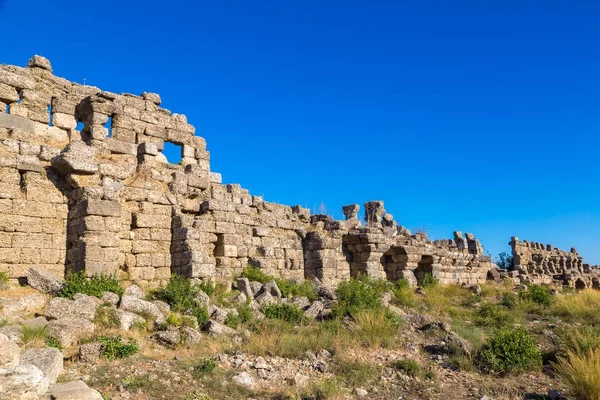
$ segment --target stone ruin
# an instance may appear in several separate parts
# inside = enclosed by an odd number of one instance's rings
[[[474,236],[455,231],[453,239],[432,241],[423,233],[414,234],[396,223],[380,201],[365,203],[365,224],[359,222],[359,205],[344,206],[345,221],[337,221],[326,215],[312,215],[307,208],[266,202],[239,186],[222,184],[220,175],[210,171],[210,156],[204,139],[195,135],[195,128],[181,115],[160,107],[161,99],[157,94],[116,94],[53,76],[50,61],[35,55],[24,68],[6,65],[0,66],[0,247],[0,269],[14,279],[24,279],[30,267],[44,267],[60,277],[68,271],[84,271],[88,274],[119,274],[123,279],[154,284],[166,281],[174,273],[198,279],[227,279],[240,273],[247,266],[258,266],[268,274],[291,279],[317,278],[331,284],[361,274],[393,280],[405,278],[415,285],[429,272],[443,283],[482,283],[493,265]],[[166,142],[181,146],[181,164],[169,164],[162,152]]]
[[[541,284],[563,285],[580,289],[591,288],[600,289],[600,276],[596,273],[597,268],[584,263],[584,258],[580,256],[574,247],[568,252],[555,247],[551,244],[544,244],[536,242],[520,241],[518,237],[513,237],[509,244],[512,250],[513,262],[509,275],[516,280]]]

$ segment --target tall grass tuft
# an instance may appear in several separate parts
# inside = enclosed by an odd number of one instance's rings
[[[557,374],[570,388],[573,393],[575,398],[582,400],[600,400],[600,349],[590,349],[586,352],[582,353],[569,352],[567,357],[560,357],[554,367]]]

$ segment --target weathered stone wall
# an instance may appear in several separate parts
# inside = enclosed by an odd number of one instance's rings
[[[60,276],[67,272],[84,270],[87,274],[116,273],[134,281],[159,282],[176,273],[199,279],[222,279],[238,275],[248,264],[259,267],[269,274],[293,279],[314,278],[333,283],[361,274],[394,280],[405,277],[415,284],[430,272],[443,282],[481,283],[492,265],[474,236],[457,232],[452,240],[431,241],[422,233],[412,235],[385,212],[382,201],[365,203],[366,227],[357,219],[359,205],[344,206],[347,221],[336,221],[325,215],[311,215],[307,209],[297,206],[291,207],[267,202],[236,185],[222,185],[219,174],[210,172],[210,159],[205,142],[183,116],[160,107],[160,96],[150,93],[120,95],[73,83],[53,75],[49,61],[37,56],[30,60],[27,67],[0,66],[0,246],[0,269],[13,278],[25,277],[29,267],[42,265]],[[178,165],[168,163],[162,152],[166,141],[181,146],[182,160]]]
[[[544,244],[536,242],[520,241],[518,237],[513,237],[510,243],[513,259],[512,275],[521,280],[547,284],[560,284],[575,287],[582,289],[588,287],[600,288],[600,283],[594,269],[584,263],[584,258],[580,256],[574,247],[568,252],[555,247],[551,244]]]

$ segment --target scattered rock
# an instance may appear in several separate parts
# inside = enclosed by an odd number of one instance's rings
[[[129,311],[135,313],[139,315],[149,316],[154,319],[157,324],[161,324],[165,322],[165,318],[161,311],[156,305],[152,303],[133,296],[128,296],[124,295],[121,299],[120,308],[125,311]]]
[[[225,335],[232,335],[237,334],[235,330],[225,325],[219,323],[215,321],[209,321],[206,326],[206,330],[212,335],[218,336]]]
[[[48,322],[48,333],[50,337],[55,337],[64,348],[75,344],[81,339],[92,334],[95,330],[96,326],[93,323],[86,319],[78,318],[62,318]]]
[[[252,377],[246,372],[242,372],[232,378],[232,381],[241,386],[251,389],[253,389],[255,385],[255,383]]]
[[[48,295],[41,293],[36,290],[25,291],[25,293],[20,289],[18,295],[10,295],[10,293],[4,293],[0,298],[0,308],[2,311],[2,318],[10,321],[11,320],[20,318],[33,312],[43,311],[47,306],[49,299]]]
[[[326,286],[321,286],[318,291],[318,297],[330,300],[336,300],[337,298],[335,291],[333,288]]]
[[[255,301],[260,305],[262,306],[266,304],[275,302],[275,298],[273,297],[269,291],[263,290],[260,294],[255,297]]]
[[[118,309],[119,310],[114,310],[114,314],[119,323],[121,329],[126,331],[130,330],[133,325],[137,323],[138,324],[144,324],[146,321],[140,316],[134,313]]]
[[[0,334],[6,335],[10,341],[11,341],[17,344],[21,344],[22,343],[23,333],[23,328],[19,325],[5,325],[7,326],[0,327]]]
[[[21,365],[11,369],[0,368],[0,393],[2,396],[2,400],[36,400],[47,391],[50,384],[49,380],[45,378],[41,370],[33,365]]]
[[[73,318],[81,318],[90,321],[94,320],[96,316],[97,305],[95,301],[91,300],[89,296],[85,296],[85,298],[79,298],[76,300],[71,300],[66,298],[56,297],[51,300],[44,314],[48,319]]]
[[[199,306],[202,307],[209,309],[208,308],[210,304],[210,298],[206,293],[202,291],[199,291],[194,299],[194,303]]]
[[[324,306],[322,302],[320,301],[314,301],[311,306],[304,312],[307,317],[314,319],[320,316],[321,312],[324,310]]]
[[[161,344],[168,346],[174,346],[181,343],[181,336],[179,330],[169,330],[165,331],[157,332],[154,336],[157,341]]]
[[[101,394],[97,391],[88,387],[83,381],[77,381],[53,386],[48,392],[52,400],[103,400]]]
[[[156,305],[165,317],[168,317],[171,312],[171,310],[170,305],[163,301],[159,300],[154,300],[153,302],[152,300],[152,304]]]
[[[125,289],[123,296],[129,296],[134,297],[140,299],[144,299],[145,295],[144,291],[138,286],[134,284],[132,284]]]
[[[84,344],[79,347],[78,357],[80,361],[86,363],[91,364],[95,364],[100,358],[101,351],[102,347],[101,343],[94,342],[92,343],[88,343]]]
[[[202,334],[195,329],[189,327],[185,327],[181,329],[181,333],[186,344],[190,345],[194,345],[198,344],[201,340],[202,338]]]
[[[355,394],[359,397],[367,397],[368,395],[368,391],[364,389],[360,388],[356,388],[355,390]]]
[[[0,368],[11,368],[16,366],[19,364],[20,354],[20,349],[18,345],[14,342],[9,339],[6,335],[0,333]]]
[[[246,296],[247,299],[253,299],[254,297],[254,293],[249,280],[247,279],[249,278],[238,278],[236,284],[237,282],[237,290]]]
[[[55,295],[59,294],[62,290],[64,286],[64,280],[59,278],[46,269],[40,268],[30,268],[28,272],[27,279],[27,283],[33,288],[41,292],[46,294]]]
[[[271,295],[277,298],[281,298],[282,296],[281,290],[279,288],[275,280],[271,280],[264,285],[263,290],[264,290],[268,291]]]
[[[294,297],[292,300],[292,304],[293,304],[300,308],[304,310],[308,308],[311,304],[309,299],[306,297],[302,296],[300,297]]]
[[[262,290],[263,288],[263,284],[259,282],[255,281],[250,281],[250,285],[253,295],[253,297],[257,296]]]
[[[56,383],[58,376],[63,372],[63,355],[61,351],[55,348],[43,348],[39,349],[29,349],[24,351],[21,355],[20,365],[33,365],[39,368],[42,372],[45,378],[47,378],[51,384]]]
[[[102,295],[101,299],[104,304],[107,304],[115,306],[119,303],[120,298],[118,294],[111,292],[106,291],[102,293]]]

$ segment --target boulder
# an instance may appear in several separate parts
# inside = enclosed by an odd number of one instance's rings
[[[259,294],[262,290],[263,288],[263,284],[259,282],[255,281],[251,281],[250,283],[250,287],[252,291],[254,297]]]
[[[6,335],[10,341],[20,345],[22,344],[23,334],[23,328],[19,325],[7,325],[0,328],[0,334]],[[1,354],[1,349],[0,352]]]
[[[120,328],[126,331],[130,330],[133,325],[137,323],[138,324],[144,324],[146,321],[141,317],[137,314],[119,309],[114,310],[114,314],[119,323]]]
[[[50,384],[49,380],[45,378],[41,370],[33,365],[21,365],[11,369],[0,368],[0,392],[2,400],[36,400],[47,391]]]
[[[123,296],[131,296],[140,299],[144,299],[145,295],[144,291],[138,286],[134,284],[131,285],[125,289]]]
[[[27,67],[32,68],[39,68],[47,70],[51,72],[52,72],[52,69],[50,61],[45,57],[39,55],[35,55],[27,62]]]
[[[322,302],[320,301],[314,301],[311,306],[304,312],[307,317],[314,319],[320,316],[321,312],[324,310],[324,306]]]
[[[84,344],[79,347],[78,357],[80,361],[86,363],[91,364],[95,364],[100,358],[102,348],[102,344],[97,342],[88,343]]]
[[[181,335],[179,331],[175,329],[171,330],[163,331],[155,333],[154,337],[159,343],[168,346],[173,346],[177,345],[181,343]]]
[[[118,294],[111,292],[106,291],[102,293],[101,299],[104,304],[115,306],[119,303],[120,297]]]
[[[255,297],[255,301],[261,306],[266,304],[275,302],[276,300],[271,294],[269,291],[263,290],[259,295]]]
[[[153,303],[152,304],[156,305],[165,317],[167,317],[170,315],[171,311],[170,305],[167,303],[163,301],[159,300],[155,300],[151,302]]]
[[[237,334],[235,330],[223,324],[219,323],[215,321],[209,321],[206,325],[206,329],[209,333],[210,334],[215,336],[228,335],[232,335]]]
[[[120,307],[119,308],[125,311],[129,311],[139,315],[148,316],[154,319],[157,324],[161,324],[165,322],[165,318],[163,314],[160,310],[156,305],[152,303],[133,296],[128,296],[124,295],[121,299]]]
[[[14,295],[9,291],[5,292],[0,298],[0,317],[7,320],[19,319],[36,312],[42,312],[47,306],[49,299],[48,295],[38,292],[37,290],[21,288],[19,291],[15,291],[18,295]]]
[[[0,368],[11,368],[16,366],[19,364],[20,356],[20,349],[18,345],[14,342],[9,339],[6,335],[0,333]]]
[[[241,304],[246,304],[248,300],[248,298],[246,294],[242,292],[243,293],[239,293],[239,294],[235,299],[235,303],[238,304],[243,305]]]
[[[27,279],[27,283],[33,288],[43,293],[49,294],[54,296],[61,292],[64,286],[64,280],[58,277],[47,270],[42,268],[30,268],[28,272]]]
[[[33,365],[39,368],[42,372],[45,378],[47,378],[51,384],[56,383],[58,376],[63,372],[63,355],[61,351],[55,348],[43,348],[39,349],[29,349],[22,352],[20,365]]]
[[[199,290],[195,298],[194,299],[194,303],[199,306],[201,307],[208,308],[210,304],[210,297],[204,292]]]
[[[51,300],[44,314],[44,316],[50,319],[73,318],[81,318],[90,321],[95,320],[97,308],[97,303],[88,296],[82,295],[86,297],[80,297],[76,300],[71,300],[66,298],[56,297]]]
[[[310,307],[311,303],[309,299],[306,297],[302,296],[300,297],[294,297],[292,300],[292,304],[293,304],[300,308],[304,310]]]
[[[275,280],[271,280],[264,285],[263,290],[264,290],[268,291],[271,295],[277,298],[281,298],[282,297],[282,293],[277,284]]]
[[[99,392],[90,388],[82,381],[77,381],[56,385],[54,385],[48,392],[51,400],[103,400],[103,398]]]
[[[334,289],[326,286],[321,286],[318,291],[318,297],[330,300],[336,300],[337,297]]]
[[[250,299],[254,298],[254,293],[249,281],[248,278],[238,278],[237,281],[237,287],[238,291],[245,295],[246,299]]]
[[[246,372],[242,372],[232,378],[232,381],[237,384],[241,386],[245,387],[249,389],[253,389],[255,385],[254,379]]]
[[[189,345],[194,345],[199,344],[202,338],[202,334],[195,329],[189,327],[185,327],[181,329],[181,332],[184,342]]]
[[[86,319],[80,318],[62,318],[48,322],[48,333],[50,337],[56,338],[63,347],[68,347],[74,345],[81,339],[92,334],[95,330],[96,326],[93,323]]]

